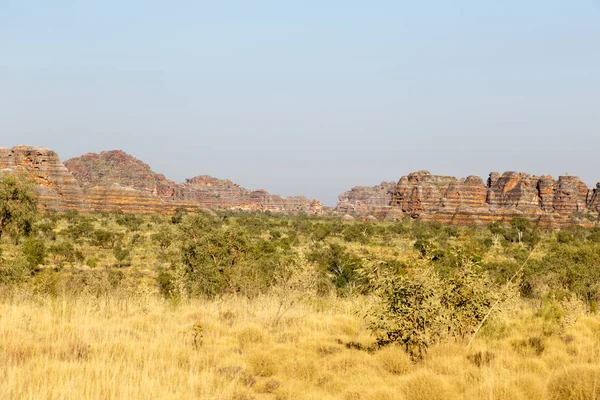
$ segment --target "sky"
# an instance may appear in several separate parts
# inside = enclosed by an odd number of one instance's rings
[[[486,177],[490,171],[521,171],[533,174],[578,175],[590,186],[600,180],[600,0],[409,1],[319,0],[288,1],[38,0],[0,0],[0,147],[27,144],[53,148],[63,160],[89,152],[121,149],[150,164],[153,170],[179,182],[202,173],[232,180],[250,189],[262,188],[281,195],[305,195],[335,206],[337,195],[357,185],[376,185],[383,181],[395,181],[412,171],[426,169],[435,174]]]

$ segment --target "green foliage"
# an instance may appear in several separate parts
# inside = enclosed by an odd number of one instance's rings
[[[376,286],[376,293],[380,302],[369,313],[371,330],[377,335],[378,346],[397,344],[403,346],[413,359],[421,359],[432,344],[447,340],[463,340],[474,333],[478,326],[491,311],[493,306],[503,295],[501,289],[490,282],[475,265],[468,264],[456,270],[452,276],[443,279],[429,266],[416,266],[412,272],[407,274],[400,274],[392,272],[381,274],[377,280],[371,280]]]
[[[361,259],[355,256],[347,250],[344,246],[334,243],[325,247],[316,249],[307,255],[307,259],[317,265],[322,279],[319,288],[319,294],[325,294],[328,290],[330,284],[341,295],[350,293],[358,284],[359,276],[357,272],[361,264]]]
[[[43,241],[35,238],[29,238],[24,244],[22,249],[24,258],[31,269],[35,269],[38,265],[43,264],[46,256],[46,247]]]
[[[130,231],[134,232],[140,230],[141,227],[144,221],[142,217],[134,214],[122,214],[117,216],[115,220],[118,225],[126,227]]]
[[[31,178],[24,174],[17,175],[4,175],[0,176],[0,237],[5,234],[8,233],[18,238],[19,235],[28,235],[32,232],[34,223],[38,215],[37,206],[36,184]]]
[[[61,233],[65,235],[71,239],[71,240],[78,241],[83,239],[92,237],[94,234],[94,226],[92,222],[89,218],[85,217],[77,217],[78,214],[75,214],[68,217],[65,214],[65,216],[69,222],[69,226]]]
[[[573,242],[570,244],[556,243],[549,247],[544,256],[539,262],[533,262],[525,271],[525,279],[531,282],[532,286],[546,289],[537,293],[538,297],[554,296],[560,299],[572,293],[591,307],[600,300],[600,262],[600,244],[592,242]]]
[[[298,283],[292,269],[296,268],[310,278],[311,293],[347,296],[360,293],[385,293],[383,286],[393,281],[406,293],[422,293],[408,300],[406,307],[418,310],[411,324],[417,324],[417,317],[434,313],[438,319],[424,319],[428,338],[424,345],[411,334],[408,342],[417,354],[432,341],[467,338],[491,300],[502,294],[497,285],[505,286],[521,267],[535,245],[536,255],[524,268],[520,295],[538,300],[555,299],[559,302],[576,295],[589,310],[594,310],[600,297],[600,228],[575,227],[552,233],[541,232],[527,220],[516,218],[508,224],[492,223],[485,229],[448,226],[437,223],[420,223],[409,218],[400,222],[342,224],[339,218],[222,211],[218,213],[190,212],[180,209],[172,216],[143,216],[111,212],[81,216],[76,212],[49,214],[29,220],[29,228],[13,231],[14,226],[5,230],[16,238],[35,230],[35,238],[26,241],[0,240],[0,280],[5,283],[29,285],[46,279],[49,286],[55,278],[50,271],[60,275],[82,277],[77,284],[84,290],[121,290],[120,283],[116,286],[106,283],[119,276],[147,282],[150,276],[164,297],[177,300],[186,296],[218,296],[232,294],[254,297],[267,292],[285,292],[288,280]],[[391,317],[387,314],[390,329],[399,322]],[[89,268],[85,275],[80,267],[84,262]],[[277,295],[288,300],[295,296]],[[394,318],[404,318],[399,311]]]
[[[347,242],[357,242],[363,244],[368,244],[375,230],[372,224],[357,223],[353,223],[344,225],[343,231],[341,233],[342,238]]]
[[[93,231],[93,241],[94,245],[99,246],[106,249],[114,249],[116,245],[122,241],[124,237],[123,233],[110,230],[106,229],[98,229]]]
[[[171,219],[172,224],[180,224],[183,220],[184,217],[187,213],[185,209],[183,208],[177,208],[174,213]]]
[[[175,280],[173,274],[167,271],[161,269],[157,276],[157,283],[160,293],[166,298],[170,298],[175,296]]]
[[[557,240],[559,243],[568,244],[573,243],[575,240],[574,236],[569,232],[564,230],[557,232],[556,236]]]
[[[83,253],[78,249],[76,249],[73,243],[68,241],[62,241],[62,242],[54,244],[48,247],[47,253],[54,256],[57,261],[61,262],[65,262],[72,263],[77,262],[82,263],[84,259]]]
[[[0,257],[0,284],[19,284],[23,282],[30,276],[32,271],[28,263],[24,257],[20,257],[10,260],[6,260]]]
[[[161,250],[165,250],[171,246],[176,237],[177,232],[169,225],[160,225],[155,231],[152,237],[153,242],[157,244]]]
[[[122,247],[123,246],[117,245],[113,250],[113,254],[115,258],[116,262],[115,266],[119,268],[126,267],[131,265],[131,253],[130,249]]]
[[[216,219],[203,214],[186,216],[178,227],[181,240],[181,260],[188,278],[192,293],[211,297],[224,293],[241,293],[252,297],[269,287],[272,283],[275,270],[293,255],[289,241],[284,237],[266,239],[257,233],[264,229],[255,218],[247,218],[244,226],[237,222],[222,224]]]

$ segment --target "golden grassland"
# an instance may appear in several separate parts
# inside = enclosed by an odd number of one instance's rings
[[[150,291],[141,291],[134,296],[100,299],[86,295],[37,298],[18,291],[0,301],[0,399],[441,399],[600,399],[600,317],[581,314],[576,304],[562,325],[527,303],[519,302],[509,319],[499,317],[490,322],[469,349],[464,343],[441,344],[431,348],[423,361],[413,362],[398,346],[367,351],[374,341],[362,316],[370,301],[367,297],[311,299],[298,302],[281,317],[277,318],[280,300],[272,295],[252,299],[228,297],[217,300],[192,300],[175,303],[161,298]]]

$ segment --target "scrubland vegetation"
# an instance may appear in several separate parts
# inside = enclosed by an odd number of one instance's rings
[[[557,232],[540,230],[523,218],[476,228],[423,224],[410,220],[381,223],[343,223],[331,217],[181,211],[172,216],[135,216],[117,212],[93,215],[36,213],[31,183],[21,176],[0,178],[0,399],[133,399],[600,399],[600,318],[596,313],[600,290],[600,228],[573,228]]]

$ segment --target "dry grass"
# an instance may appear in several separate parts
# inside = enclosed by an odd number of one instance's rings
[[[460,343],[435,346],[425,359],[417,364],[411,362],[402,349],[393,347],[373,352],[365,350],[373,341],[359,316],[366,299],[345,300],[333,299],[300,304],[286,314],[277,325],[272,325],[278,306],[276,299],[265,297],[251,301],[235,298],[212,301],[192,301],[175,305],[150,295],[131,300],[109,301],[86,298],[33,299],[28,297],[17,297],[0,302],[0,399],[390,399],[541,399],[600,399],[600,368],[597,364],[600,347],[600,318],[582,317],[571,327],[550,329],[528,309],[523,310],[520,317],[501,329],[488,329],[470,350]]]

